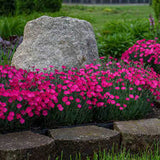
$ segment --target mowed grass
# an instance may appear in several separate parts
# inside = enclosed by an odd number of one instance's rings
[[[115,20],[127,20],[144,19],[148,19],[149,15],[152,14],[153,16],[153,10],[150,6],[146,5],[138,6],[111,6],[107,5],[101,6],[80,6],[77,5],[73,6],[64,6],[62,7],[62,11],[68,12],[68,16],[77,18],[84,19],[90,22],[92,25],[95,31],[101,31],[105,23]]]
[[[96,33],[100,32],[103,28],[105,24],[114,20],[125,20],[146,19],[144,20],[148,19],[150,14],[154,15],[153,9],[149,5],[129,6],[120,6],[116,5],[108,6],[110,5],[96,6],[92,6],[74,5],[62,5],[62,7],[60,11],[59,12],[51,13],[35,13],[35,12],[29,15],[18,15],[10,17],[0,17],[0,24],[6,19],[8,20],[8,22],[15,20],[22,24],[21,35],[23,34],[23,30],[25,25],[27,22],[28,21],[32,20],[41,16],[44,15],[55,17],[65,16],[82,19],[89,21],[92,25],[95,32]],[[12,28],[12,30],[13,30],[17,28]],[[0,26],[0,30],[1,30],[1,26]]]

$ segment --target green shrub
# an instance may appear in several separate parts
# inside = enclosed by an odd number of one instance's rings
[[[2,38],[7,40],[10,36],[15,35],[19,35],[19,36],[23,35],[24,23],[26,23],[21,20],[23,19],[15,18],[6,18],[0,21],[0,37],[2,37]]]
[[[0,0],[0,15],[10,15],[11,14],[12,16],[15,12],[15,0]]]
[[[32,0],[16,0],[16,10],[17,14],[23,14],[21,13],[30,14],[32,11],[33,13],[34,7],[35,9],[34,5],[34,1]]]
[[[47,12],[55,12],[60,10],[62,4],[62,0],[34,0],[35,8],[36,11]]]
[[[142,39],[153,39],[155,38],[153,34],[150,33],[149,26],[149,21],[147,20],[142,20],[136,19],[138,20],[133,20],[129,21],[125,20],[114,21],[107,23],[100,34],[101,35],[97,35],[97,37],[99,53],[101,56],[105,56],[108,57],[108,55],[118,58],[121,57],[121,54],[135,43],[137,40]]]
[[[160,0],[152,0],[152,4],[155,14],[155,16],[158,20],[160,17]]]
[[[133,36],[129,33],[115,33],[115,34],[102,37],[101,42],[103,43],[98,43],[98,46],[99,52],[101,56],[105,56],[108,57],[107,55],[118,58],[120,58],[122,53],[128,48],[134,44],[133,41]]]

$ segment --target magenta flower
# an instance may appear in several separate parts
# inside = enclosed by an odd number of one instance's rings
[[[17,119],[20,119],[21,118],[21,114],[17,113],[16,116]]]
[[[119,90],[121,88],[119,87],[115,87],[116,90]]]
[[[128,106],[126,104],[122,104],[124,105],[122,106],[126,108]]]
[[[127,88],[125,87],[121,87],[121,90],[125,90]]]
[[[81,104],[78,104],[77,107],[80,108],[82,107]]]
[[[59,110],[59,111],[63,111],[64,109],[61,104],[58,104],[57,106]]]
[[[138,85],[136,86],[140,85],[140,81],[138,79],[135,81],[135,85]]]
[[[62,68],[65,69],[67,67],[63,65],[62,64]]]
[[[119,95],[118,97],[116,94],[115,99],[119,99]]]
[[[17,104],[17,108],[19,109],[23,106],[21,104]]]
[[[68,101],[68,97],[66,96],[65,95],[62,99],[63,103],[64,102]]]
[[[115,96],[113,95],[108,96],[112,99],[114,99]]]
[[[7,120],[10,121],[12,121],[14,118],[14,112],[9,112],[8,117],[7,115]]]
[[[68,106],[72,103],[70,101],[66,101],[65,105],[66,104]]]
[[[123,110],[123,107],[119,107],[119,110]]]
[[[132,94],[129,95],[130,98],[134,98],[134,95]]]
[[[69,100],[73,100],[74,99],[71,95],[69,98]]]
[[[100,59],[105,59],[105,57],[100,57]]]
[[[22,124],[26,123],[25,122],[25,121],[22,117],[20,120],[21,125]]]
[[[82,101],[78,98],[76,98],[76,102],[79,103]]]
[[[120,106],[120,103],[116,103],[116,106]]]
[[[52,65],[49,66],[50,68],[54,68],[54,66]]]
[[[115,100],[111,100],[111,104],[115,104],[116,103]]]
[[[135,97],[135,99],[136,101],[139,97],[137,94]]]
[[[98,102],[97,105],[97,107],[102,107],[104,104],[104,102]]]
[[[48,115],[48,111],[47,110],[43,110],[42,114],[44,115],[42,116],[47,116]]]

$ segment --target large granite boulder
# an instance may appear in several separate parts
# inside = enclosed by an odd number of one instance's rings
[[[70,155],[72,155],[73,160],[80,152],[81,154],[81,158],[82,160],[86,160],[86,156],[88,156],[92,157],[94,153],[95,152],[99,152],[100,148],[103,152],[104,149],[106,152],[112,149],[115,145],[117,149],[118,149],[120,142],[120,136],[119,132],[108,129],[101,127],[99,127],[92,125],[88,126],[84,126],[68,128],[53,129],[49,130],[49,136],[51,136],[55,141],[55,143],[57,151],[57,156],[60,156],[62,151],[63,151],[63,159],[65,160],[69,160]],[[117,151],[119,150],[114,150]]]
[[[114,122],[114,128],[115,130],[120,132],[121,136],[121,142],[122,146],[129,150],[133,152],[143,151],[147,149],[150,149],[154,151],[155,148],[154,148],[158,143],[158,148],[160,151],[160,119],[153,118],[151,119],[136,120],[124,121]]]
[[[92,27],[90,23],[86,21],[68,17],[56,17],[56,18],[45,16],[41,17],[36,19],[28,22],[25,27],[24,32],[24,37],[23,41],[14,54],[11,65],[15,66],[16,68],[20,68],[27,69],[32,66],[34,66],[42,70],[42,68],[47,68],[51,65],[55,66],[55,68],[61,70],[62,65],[69,67],[80,67],[86,64],[94,63],[94,59],[98,58],[97,46],[94,33]]]

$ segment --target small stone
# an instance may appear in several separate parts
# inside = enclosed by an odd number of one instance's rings
[[[68,128],[55,129],[49,130],[49,136],[51,136],[55,141],[56,146],[58,154],[59,155],[61,155],[62,150],[63,152],[64,158],[67,159],[68,159],[71,154],[74,158],[76,154],[81,153],[82,159],[85,159],[87,155],[88,156],[93,156],[94,151],[95,152],[99,152],[99,149],[108,151],[111,150],[114,145],[117,146],[115,145],[119,146],[120,142],[120,136],[119,132],[104,128],[95,126],[93,125],[89,125],[91,126],[82,126],[78,127]]]
[[[0,160],[48,160],[48,158],[49,156],[54,157],[55,153],[55,144],[54,140],[46,136],[38,134],[33,133],[29,131],[24,131],[26,132],[18,132],[5,134],[1,134],[0,137]]]
[[[125,121],[114,122],[114,129],[117,131],[119,131],[122,137],[122,140],[121,143],[124,148],[129,149],[134,152],[145,150],[148,148],[155,150],[154,149],[154,144],[155,144],[159,143],[159,148],[160,150],[160,120],[155,118],[151,119],[137,120]]]

